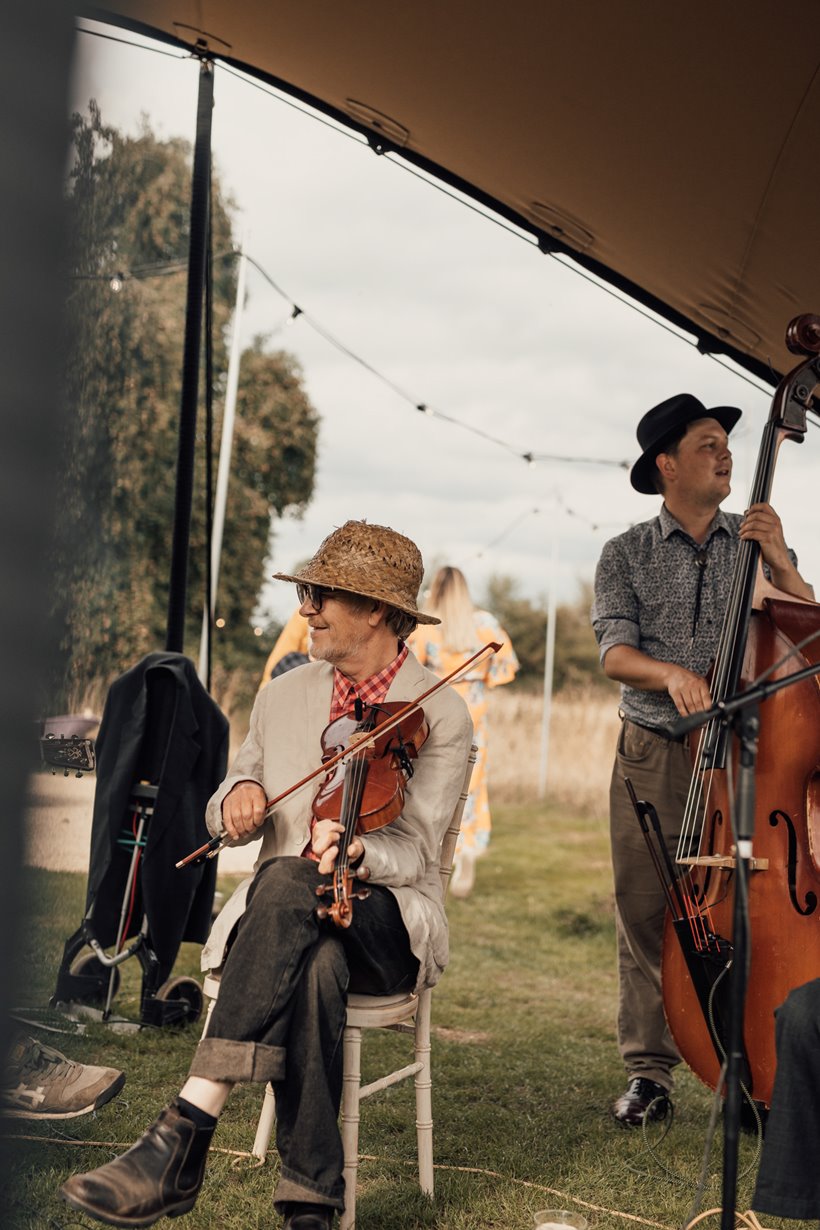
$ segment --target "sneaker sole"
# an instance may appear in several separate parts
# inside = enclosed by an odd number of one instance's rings
[[[80,1109],[71,1111],[42,1111],[19,1109],[3,1107],[0,1111],[0,1118],[10,1118],[32,1120],[48,1120],[67,1119],[80,1116],[94,1112],[113,1098],[123,1088],[126,1078],[122,1072],[119,1077],[95,1099],[95,1101]]]

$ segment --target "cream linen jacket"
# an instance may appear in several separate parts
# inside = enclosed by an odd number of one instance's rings
[[[448,935],[439,874],[440,845],[460,793],[473,730],[466,704],[451,687],[444,688],[423,705],[430,732],[414,763],[415,771],[407,786],[403,813],[387,826],[364,836],[365,860],[373,882],[387,886],[396,898],[419,966],[418,987],[435,985],[448,961]],[[321,735],[329,721],[334,668],[325,662],[312,662],[281,675],[262,688],[253,707],[249,731],[225,779],[207,806],[206,821],[213,836],[222,832],[221,804],[226,794],[241,780],[257,781],[271,800],[317,767],[321,757]],[[300,856],[310,838],[311,803],[321,779],[316,779],[281,803],[261,830],[263,840],[254,871],[273,856]],[[202,970],[218,969],[223,963],[228,938],[245,907],[251,875],[237,889],[218,916],[202,954]],[[389,689],[387,700],[406,701],[420,695],[437,681],[410,653]]]

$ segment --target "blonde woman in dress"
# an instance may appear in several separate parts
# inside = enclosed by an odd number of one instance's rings
[[[444,566],[435,574],[424,607],[441,620],[439,625],[419,625],[407,643],[420,662],[439,676],[446,675],[488,641],[502,642],[502,650],[476,664],[464,678],[452,685],[467,703],[473,722],[478,753],[457,847],[450,891],[456,897],[468,897],[474,884],[476,859],[485,853],[489,843],[491,828],[487,783],[487,689],[510,682],[516,674],[519,663],[508,636],[493,615],[474,606],[465,577],[457,567]]]

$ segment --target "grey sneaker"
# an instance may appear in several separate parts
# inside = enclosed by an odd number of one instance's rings
[[[114,1097],[124,1085],[125,1075],[116,1069],[85,1065],[71,1061],[59,1052],[27,1035],[20,1034],[16,1037],[7,1062],[0,1099],[0,1114],[8,1117],[30,1119],[54,1119],[74,1117],[94,1111]]]

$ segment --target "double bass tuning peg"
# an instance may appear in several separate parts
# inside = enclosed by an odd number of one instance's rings
[[[820,315],[805,313],[792,319],[787,327],[786,336],[786,345],[791,353],[808,356],[820,353]]]

